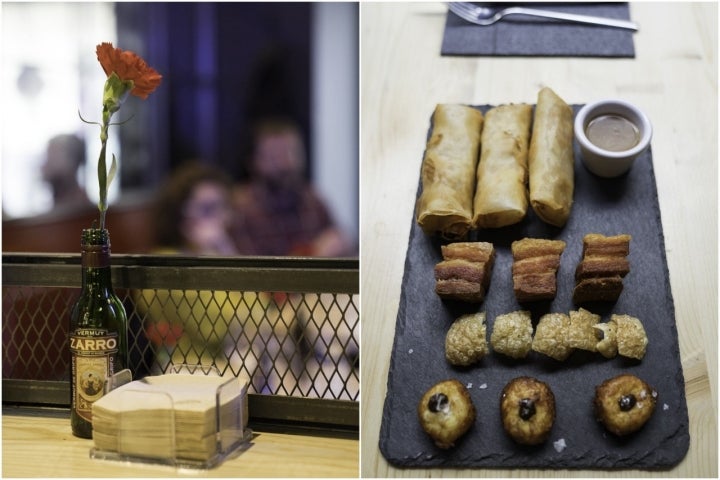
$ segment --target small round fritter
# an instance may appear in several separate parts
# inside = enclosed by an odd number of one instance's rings
[[[642,428],[652,415],[654,411],[658,394],[652,387],[642,380],[632,374],[622,374],[605,381],[600,385],[596,387],[596,394],[594,400],[595,411],[597,417],[609,431],[619,436],[630,434]]]
[[[435,384],[424,394],[418,405],[417,410],[420,423],[423,429],[434,441],[439,448],[446,449],[453,447],[456,440],[466,433],[474,423],[476,416],[476,410],[473,404],[469,393],[465,386],[457,380],[452,379]]]
[[[500,407],[503,426],[508,435],[519,444],[530,445],[536,445],[545,441],[548,437],[555,420],[555,400],[553,392],[547,384],[531,377],[523,376],[514,379],[505,386],[500,397]]]
[[[525,358],[531,350],[533,329],[532,325],[531,314],[529,311],[516,311],[506,314],[497,316],[495,320],[491,337],[491,344],[494,351],[508,356],[512,358],[519,359]]]
[[[535,335],[532,342],[532,350],[548,356],[558,361],[565,361],[575,349],[569,346],[567,333],[570,328],[570,319],[567,314],[559,313],[549,313],[542,316],[539,321],[535,331]]]
[[[447,361],[452,365],[467,366],[475,363],[481,360],[488,352],[488,348],[486,336],[485,313],[481,312],[479,313],[464,315],[457,319],[451,326],[446,336],[445,347],[445,353]]]
[[[641,321],[637,318],[627,315],[614,315],[610,318],[616,323],[616,333],[618,349],[618,353],[622,356],[640,360],[644,357],[648,343],[648,339]]]
[[[579,310],[569,312],[570,325],[567,333],[568,345],[572,348],[595,352],[597,351],[597,345],[598,341],[593,326],[601,321],[600,315],[594,314],[583,308],[579,308]]]

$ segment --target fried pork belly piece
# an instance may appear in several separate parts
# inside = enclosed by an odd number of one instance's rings
[[[531,315],[529,311],[517,311],[497,316],[495,319],[491,336],[491,344],[494,351],[508,356],[517,359],[525,358],[531,349],[533,329],[531,319]]]
[[[591,233],[584,236],[583,243],[583,256],[597,256],[626,257],[629,253],[629,243],[631,239],[631,235],[623,234],[610,237],[595,233]]]
[[[494,249],[492,244],[487,242],[458,242],[440,246],[442,254],[444,260],[460,259],[482,263],[492,262],[494,259]]]
[[[617,324],[616,333],[618,353],[622,356],[637,359],[639,360],[643,358],[646,352],[648,341],[643,325],[639,319],[628,315],[621,315],[613,314],[610,319]]]
[[[585,258],[578,266],[576,272],[576,279],[608,278],[623,277],[627,275],[630,271],[628,259],[624,257],[609,257],[591,256]]]
[[[615,277],[599,278],[595,278],[580,280],[576,285],[573,292],[573,303],[580,304],[593,301],[603,301],[612,302],[618,299],[623,290],[623,286],[622,277],[616,276]]]
[[[563,252],[566,245],[564,241],[558,240],[538,239],[527,238],[513,242],[511,246],[512,253],[515,260],[520,260],[547,255],[556,255],[558,256]]]
[[[557,291],[557,272],[560,265],[560,257],[566,245],[564,241],[558,240],[536,239],[526,238],[512,243],[511,248],[514,261],[512,266],[513,286],[517,300],[521,303],[555,298]]]
[[[495,251],[493,245],[487,242],[459,242],[454,244],[447,245],[442,247],[443,260],[435,266],[436,292],[441,298],[458,300],[476,303],[483,302],[489,284],[495,257]]]
[[[577,304],[593,301],[616,301],[623,290],[623,279],[630,271],[629,263],[627,258],[631,236],[626,234],[607,237],[603,235],[591,233],[586,235],[583,240],[583,257],[576,269],[575,276],[576,284],[573,294],[573,301]]]
[[[568,358],[574,349],[568,343],[567,333],[570,327],[570,319],[568,315],[560,313],[551,313],[542,316],[539,321],[536,330],[532,343],[532,350],[546,355],[559,361],[563,361]]]
[[[479,312],[479,313],[464,315],[455,320],[447,333],[445,343],[445,355],[448,362],[453,365],[466,366],[476,363],[482,359],[488,352],[488,346],[486,335],[485,312]]]
[[[469,302],[481,302],[484,300],[486,279],[485,270],[482,264],[461,260],[450,260],[441,262],[435,266],[436,288],[436,293],[442,298],[459,300]]]

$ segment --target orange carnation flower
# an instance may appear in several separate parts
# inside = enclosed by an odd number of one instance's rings
[[[100,213],[100,229],[104,229],[106,213],[108,208],[107,197],[107,191],[117,171],[117,161],[113,154],[109,171],[107,170],[106,153],[108,134],[111,118],[120,108],[129,93],[139,97],[143,100],[159,86],[162,76],[155,70],[147,65],[145,61],[133,52],[121,50],[113,47],[112,43],[104,42],[96,46],[97,58],[107,76],[104,86],[103,93],[102,123],[99,123],[101,130],[100,134],[101,148],[98,164],[99,199],[98,206]]]
[[[124,51],[119,48],[114,48],[111,43],[103,42],[96,49],[97,57],[106,75],[109,76],[114,72],[121,80],[125,81],[129,80],[133,82],[133,88],[130,93],[144,99],[157,88],[161,82],[162,76],[155,70],[149,66],[141,57],[130,51]]]

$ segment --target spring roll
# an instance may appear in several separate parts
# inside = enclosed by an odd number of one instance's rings
[[[479,154],[481,133],[483,126],[483,117],[481,111],[462,105],[438,104],[434,112],[432,134],[427,144],[421,172],[422,192],[417,202],[417,222],[427,235],[439,234],[446,239],[460,239],[466,236],[472,225],[472,204],[475,185],[474,178]]]
[[[573,199],[574,183],[573,122],[573,109],[550,89],[546,87],[539,92],[535,111],[533,128],[529,154],[529,181],[530,203],[536,214],[545,222],[560,227],[565,225],[570,214]]]
[[[481,138],[482,150],[476,177],[477,184],[474,199],[474,209],[473,226],[481,228],[490,228],[506,226],[520,222],[526,214],[528,205],[527,184],[527,160],[532,114],[532,106],[525,104],[497,106],[486,113],[484,127]]]

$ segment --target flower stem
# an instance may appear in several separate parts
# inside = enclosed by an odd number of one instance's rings
[[[103,108],[103,121],[101,127],[100,140],[101,138],[101,149],[98,164],[99,196],[99,202],[98,206],[100,211],[100,229],[105,229],[105,218],[108,207],[107,202],[107,192],[108,188],[107,181],[106,152],[106,148],[108,136],[108,130],[112,113],[108,108]]]
[[[100,212],[100,229],[104,229],[106,213],[108,208],[107,199],[107,195],[109,187],[117,171],[117,162],[115,156],[113,155],[109,173],[108,172],[106,158],[106,149],[108,137],[108,130],[111,123],[111,118],[114,113],[117,112],[127,96],[134,87],[134,82],[131,80],[122,81],[114,71],[108,77],[104,85],[102,119],[100,138],[102,146],[98,163],[99,197],[99,201],[98,205]]]

